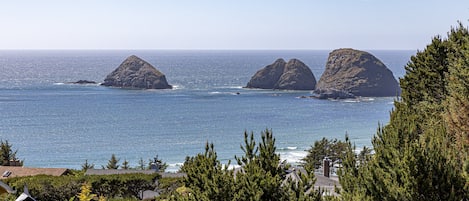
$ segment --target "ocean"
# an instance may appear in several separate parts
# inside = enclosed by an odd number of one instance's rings
[[[324,69],[329,50],[173,50],[0,50],[0,139],[11,143],[26,167],[60,167],[80,169],[85,160],[99,168],[105,165],[114,153],[122,164],[125,159],[133,166],[137,166],[140,159],[147,161],[157,155],[169,165],[168,171],[176,171],[184,161],[186,156],[193,156],[204,151],[205,142],[214,143],[219,158],[224,164],[242,154],[243,132],[254,132],[258,141],[262,130],[272,129],[279,155],[290,163],[298,163],[315,140],[325,137],[344,139],[346,132],[357,147],[371,146],[371,139],[380,124],[386,124],[389,120],[389,113],[392,109],[395,97],[365,97],[355,100],[323,100],[298,98],[310,95],[310,91],[289,91],[246,89],[242,88],[256,71],[280,58],[287,60],[296,57],[309,66],[318,81]],[[84,79],[100,82],[129,55],[137,55],[150,63],[166,75],[168,82],[175,87],[171,90],[130,90],[92,85],[76,85],[67,83]],[[405,74],[404,66],[416,51],[375,50],[369,51],[387,65],[398,79]]]

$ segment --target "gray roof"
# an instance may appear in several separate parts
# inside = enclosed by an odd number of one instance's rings
[[[8,185],[1,181],[0,182],[0,187],[4,189],[7,193],[11,194],[12,193],[16,193],[16,190],[13,189]]]
[[[161,172],[157,172],[154,170],[143,170],[125,169],[88,169],[85,173],[85,175],[109,175],[128,174],[153,174],[157,173],[161,175],[162,178],[180,178],[185,176],[187,174],[183,173],[179,173]]]
[[[127,174],[153,174],[158,173],[154,170],[142,170],[124,169],[88,169],[85,173],[85,175],[108,175]]]

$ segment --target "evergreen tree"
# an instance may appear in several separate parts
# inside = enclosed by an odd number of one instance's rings
[[[448,131],[455,141],[455,145],[458,151],[455,155],[463,164],[462,176],[466,179],[465,189],[469,192],[469,112],[469,37],[468,28],[461,28],[464,26],[460,23],[458,29],[451,29],[451,38],[454,42],[451,47],[451,52],[450,56],[451,62],[449,68],[448,84],[447,88],[449,95],[446,101],[446,108],[444,118],[447,124]]]
[[[350,149],[343,164],[343,168],[339,173],[340,181],[343,188],[341,192],[343,200],[462,200],[469,197],[467,185],[469,180],[461,175],[467,175],[463,168],[464,159],[457,155],[467,156],[467,151],[456,144],[464,144],[464,131],[467,121],[457,123],[459,119],[467,119],[467,112],[461,115],[457,114],[458,106],[464,109],[466,101],[457,100],[467,100],[467,87],[468,77],[464,75],[468,71],[465,62],[467,55],[467,41],[469,37],[468,30],[460,24],[457,28],[451,30],[448,34],[448,38],[435,37],[425,50],[412,57],[406,68],[406,76],[400,80],[402,91],[402,99],[395,102],[395,109],[391,112],[389,124],[379,129],[372,142],[374,154],[366,163],[358,164]]]
[[[0,143],[0,152],[1,150],[0,157],[1,155],[0,165],[6,166],[10,166],[10,161],[14,161],[19,159],[16,158],[17,150],[15,151],[12,150],[12,146],[8,141],[8,140],[5,141],[1,140]]]
[[[240,148],[244,151],[245,155],[240,158],[236,157],[238,164],[242,167],[241,171],[236,174],[236,191],[235,200],[280,200],[285,199],[286,195],[281,186],[285,173],[285,169],[281,166],[279,166],[280,162],[280,156],[274,152],[276,151],[275,143],[275,138],[273,138],[272,132],[267,129],[261,133],[261,142],[256,148],[252,131],[249,139],[247,132],[244,133],[245,139],[245,146]]]
[[[261,141],[257,146],[252,131],[250,135],[246,132],[244,134],[244,140],[245,144],[241,148],[245,155],[240,157],[235,156],[239,166],[241,167],[236,174],[236,187],[234,200],[310,200],[316,200],[321,198],[313,188],[315,182],[314,173],[305,175],[298,171],[300,178],[298,181],[287,178],[288,165],[281,163],[280,155],[276,153],[275,139],[271,130],[267,129],[261,133]]]
[[[129,169],[130,167],[129,166],[129,162],[125,159],[123,163],[122,164],[122,169]]]
[[[94,164],[92,164],[88,163],[88,160],[86,159],[84,164],[81,165],[82,169],[82,171],[86,172],[88,169],[94,169]]]
[[[448,125],[448,130],[455,138],[458,147],[464,150],[465,154],[469,152],[469,77],[469,37],[467,37],[469,34],[467,29],[463,29],[461,24],[458,29],[452,29],[451,34],[451,39],[455,42],[450,46],[452,51],[450,55],[451,63],[449,67],[449,74],[447,90],[449,94],[446,103],[445,119]]]
[[[143,158],[140,158],[138,164],[138,169],[143,170],[147,169],[146,168],[145,162],[144,162]]]
[[[316,180],[314,172],[309,173],[304,175],[301,171],[292,170],[296,171],[300,179],[296,180],[289,178],[282,183],[282,187],[286,193],[285,200],[298,201],[318,201],[322,200],[322,195],[323,191],[319,189],[320,190],[315,190],[314,187]]]
[[[214,145],[206,143],[205,154],[199,154],[194,157],[187,157],[185,162],[181,169],[187,175],[184,179],[185,186],[189,188],[194,193],[189,197],[183,197],[180,199],[207,200],[220,200],[220,201],[233,199],[234,191],[234,182],[233,171],[228,169],[229,163],[227,166],[223,166],[217,158],[217,155],[214,149]]]
[[[340,140],[336,139],[331,140],[324,138],[320,140],[314,142],[310,149],[307,149],[308,153],[306,157],[302,159],[303,163],[303,167],[309,172],[313,172],[314,170],[319,168],[322,164],[323,159],[327,157],[334,163],[343,160],[345,153],[346,147],[346,143]]]
[[[167,164],[160,159],[159,158],[157,154],[154,158],[149,160],[149,167],[150,169],[153,165],[154,167],[159,172],[164,172],[168,166]]]
[[[119,159],[116,158],[115,154],[112,154],[110,161],[109,159],[107,166],[106,164],[106,169],[118,169],[119,167],[118,162],[119,164]]]
[[[345,154],[342,163],[342,168],[338,169],[339,180],[342,188],[341,195],[342,200],[372,200],[366,197],[366,192],[369,188],[366,183],[370,176],[366,170],[367,164],[358,162],[355,152],[356,147],[351,145],[353,144],[350,141],[348,136],[346,134],[345,141],[346,146],[345,149]]]

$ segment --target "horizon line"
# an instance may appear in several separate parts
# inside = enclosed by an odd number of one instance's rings
[[[363,49],[348,47],[341,48],[332,48],[316,49],[310,48],[312,49],[306,48],[287,48],[283,49],[279,48],[270,48],[272,49],[264,48],[248,48],[244,49],[236,48],[231,49],[227,48],[219,48],[221,49],[213,48],[154,48],[96,48],[38,48],[10,48],[0,49],[0,51],[329,51],[339,49],[345,49],[349,48],[358,50],[379,51],[417,51],[420,49],[409,49],[391,48],[387,49],[363,48]]]

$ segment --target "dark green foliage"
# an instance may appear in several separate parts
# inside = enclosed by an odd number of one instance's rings
[[[85,172],[89,169],[94,169],[94,164],[92,164],[88,163],[88,159],[87,161],[86,159],[84,164],[82,164],[81,168],[82,166],[82,171]]]
[[[181,171],[187,174],[184,181],[186,187],[190,188],[193,191],[192,198],[196,200],[232,200],[234,192],[233,191],[234,182],[233,171],[227,169],[228,166],[223,167],[223,166],[218,159],[213,144],[207,144],[206,145],[204,154],[199,154],[194,157],[187,157],[185,162],[181,169]]]
[[[154,165],[154,169],[155,167],[158,172],[164,172],[168,166],[168,165],[159,158],[157,154],[153,159],[149,159],[149,168],[152,168],[152,165]]]
[[[119,167],[118,162],[119,164],[119,159],[116,158],[115,154],[112,154],[110,161],[109,159],[107,166],[106,164],[106,169],[118,169]]]
[[[430,45],[413,57],[406,67],[406,76],[400,80],[402,91],[402,101],[395,101],[395,109],[391,112],[390,123],[384,127],[380,127],[372,142],[374,155],[367,159],[365,163],[359,163],[349,145],[348,153],[343,163],[343,167],[339,174],[342,187],[341,195],[344,200],[463,200],[469,198],[468,187],[467,160],[468,150],[463,147],[467,144],[468,113],[469,81],[468,49],[469,39],[469,31],[460,24],[457,28],[452,29],[448,34],[448,38],[435,37]]]
[[[31,195],[38,200],[68,200],[80,192],[80,188],[85,181],[92,184],[92,194],[104,195],[108,198],[138,198],[138,191],[142,190],[153,189],[156,187],[154,181],[160,176],[156,174],[152,175],[138,174],[112,175],[98,176],[85,176],[80,174],[66,176],[54,177],[44,175],[40,176],[13,178],[6,180],[5,182],[16,189],[23,189],[25,183],[28,187]],[[19,190],[16,196],[18,196],[23,191]]]
[[[261,133],[261,142],[256,148],[253,134],[252,132],[249,138],[247,132],[244,133],[245,139],[245,145],[241,147],[245,155],[240,158],[236,157],[238,164],[242,167],[236,175],[236,191],[235,200],[283,200],[286,198],[286,194],[281,185],[285,175],[285,167],[279,166],[280,162],[280,156],[275,153],[276,149],[275,144],[275,138],[273,138],[272,131],[266,130]]]
[[[344,159],[347,144],[337,139],[331,140],[324,138],[320,140],[315,142],[308,151],[308,153],[306,157],[302,159],[303,161],[303,165],[308,172],[312,172],[318,168],[322,165],[322,160],[327,156],[333,163]]]
[[[419,51],[416,56],[412,56],[410,61],[405,68],[406,70],[406,75],[400,81],[400,85],[402,89],[402,94],[401,94],[403,101],[411,105],[417,103],[424,101],[432,103],[440,103],[446,97],[446,81],[445,76],[448,71],[448,61],[447,57],[448,49],[448,43],[444,41],[438,36],[433,38],[432,43],[427,46],[425,50],[421,52]]]
[[[295,181],[291,179],[289,179],[282,183],[282,187],[285,191],[286,195],[285,196],[285,200],[298,201],[318,201],[322,200],[322,190],[312,190],[316,181],[316,179],[313,173],[308,174],[304,174],[299,171],[298,170],[298,175],[301,179],[299,181]]]
[[[141,159],[139,160],[137,169],[143,170],[146,169],[146,166],[144,161],[143,158],[139,158]]]
[[[184,178],[162,178],[158,180],[158,187],[160,195],[157,200],[168,200],[172,198],[172,197],[176,197],[177,193],[176,190],[181,187],[184,186]]]
[[[129,162],[127,160],[123,160],[125,161],[123,162],[121,168],[124,169],[129,169],[130,167],[129,166]]]
[[[279,200],[301,200],[305,201],[314,200],[321,200],[321,193],[312,189],[315,182],[314,174],[304,175],[299,173],[301,178],[299,181],[287,179],[287,173],[288,165],[281,163],[279,155],[274,152],[276,151],[275,140],[271,130],[265,130],[261,135],[261,142],[256,144],[253,133],[244,133],[244,146],[240,146],[244,153],[241,157],[235,156],[237,162],[240,167],[234,171],[222,166],[218,160],[212,144],[206,144],[205,154],[199,154],[194,157],[187,157],[184,166],[180,169],[188,175],[184,178],[185,185],[189,189],[182,189],[183,193],[176,194],[174,199],[179,200],[251,200],[255,201],[266,200],[272,201]]]
[[[18,160],[17,156],[16,158],[17,150],[13,151],[12,146],[8,141],[8,140],[5,141],[1,140],[0,143],[0,165],[6,166],[10,166],[10,161],[14,161]],[[22,164],[22,160],[20,163]]]
[[[357,156],[355,152],[356,147],[352,144],[346,135],[344,145],[345,143],[345,150],[342,162],[342,168],[338,169],[338,174],[340,178],[340,183],[342,188],[341,195],[341,200],[370,200],[363,196],[368,190],[371,187],[367,185],[366,181],[369,181],[370,177],[369,175],[365,174],[368,162],[368,160],[363,161],[359,158],[372,158],[367,153],[366,149],[363,149],[361,153]]]
[[[455,138],[458,147],[468,153],[469,151],[469,76],[469,37],[467,37],[469,34],[467,29],[459,28],[451,31],[451,37],[454,42],[451,47],[451,52],[450,56],[451,62],[449,69],[448,83],[447,90],[449,94],[446,103],[445,119],[448,125],[448,130]]]
[[[92,185],[93,193],[107,197],[133,197],[137,198],[139,190],[151,190],[155,188],[154,183],[145,178],[141,178],[138,176],[125,175],[127,176],[119,179],[117,175],[114,177],[101,177],[95,180],[91,183]]]

